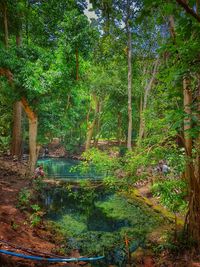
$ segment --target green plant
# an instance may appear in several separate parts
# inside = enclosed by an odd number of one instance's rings
[[[33,204],[32,206],[31,204],[32,211],[33,209],[33,214],[30,215],[30,218],[31,226],[34,227],[38,225],[39,225],[39,224],[41,221],[42,212],[41,211],[41,207],[39,205],[35,204]]]
[[[17,207],[21,208],[22,209],[28,208],[27,207],[30,202],[31,194],[30,190],[26,189],[28,188],[24,188],[19,192],[18,201]]]
[[[167,180],[156,183],[152,186],[152,191],[153,195],[159,197],[162,204],[172,211],[176,213],[177,212],[183,211],[186,209],[187,205],[185,198],[187,194],[187,186],[186,182],[182,180],[170,179],[171,180]]]
[[[35,204],[31,205],[31,207],[32,208],[34,212],[38,212],[41,211],[41,207],[39,206],[40,205]]]
[[[43,182],[43,178],[39,177],[33,181],[33,185],[35,190],[39,192],[41,192],[45,185],[44,180]]]
[[[19,225],[13,221],[11,221],[11,228],[16,231],[19,227]]]
[[[41,217],[35,213],[33,213],[30,217],[31,226],[34,227],[39,225],[41,221]]]

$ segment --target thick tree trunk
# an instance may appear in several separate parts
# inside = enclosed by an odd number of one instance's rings
[[[22,108],[21,101],[17,101],[14,103],[13,112],[13,120],[12,139],[11,150],[11,154],[17,156],[18,159],[20,159],[22,154]],[[16,36],[16,44],[18,48],[21,44],[20,32]]]
[[[186,154],[187,158],[186,165],[185,175],[188,181],[189,185],[189,207],[188,214],[186,217],[186,221],[188,233],[190,237],[191,238],[195,241],[197,242],[198,246],[200,246],[200,191],[200,187],[199,178],[200,177],[196,176],[192,158],[192,139],[190,131],[192,127],[191,117],[192,113],[191,107],[192,103],[192,93],[190,89],[190,82],[188,78],[184,77],[183,81],[184,97],[184,109],[185,113],[184,126],[184,132],[185,146]]]
[[[21,134],[22,124],[22,106],[20,101],[18,101],[14,103],[13,112],[13,124],[12,139],[11,154],[17,156],[18,158],[18,160],[21,156],[22,150],[21,152],[22,144],[22,138]]]
[[[29,117],[29,175],[32,175],[34,172],[37,160],[38,153],[37,142],[37,134],[38,120],[36,116],[34,119],[30,119]]]
[[[29,122],[29,166],[27,174],[31,179],[32,174],[33,175],[37,160],[38,155],[37,138],[38,121],[38,117],[37,116],[30,107],[27,102],[25,98],[22,98],[21,102],[28,118]]]
[[[93,95],[93,96],[95,103],[95,111],[94,118],[91,124],[88,121],[88,129],[87,134],[85,147],[85,151],[86,151],[90,148],[91,144],[91,142],[94,130],[96,123],[99,110],[99,102],[96,95]]]
[[[132,149],[132,36],[128,25],[128,128],[127,143],[127,147],[130,152]]]
[[[200,186],[199,175],[200,174],[196,175],[192,157],[192,139],[190,131],[192,127],[191,114],[192,116],[191,104],[192,106],[192,93],[190,89],[190,82],[189,78],[185,76],[183,79],[183,84],[184,106],[185,115],[184,124],[184,135],[185,151],[187,159],[186,164],[185,176],[187,179],[189,186],[189,207],[188,212],[185,219],[185,224],[187,228],[188,237],[193,240],[197,242],[199,248],[200,246],[200,190]],[[172,16],[169,22],[170,22],[170,30],[173,41],[175,44],[175,37],[176,37],[175,33],[174,20]],[[182,1],[177,0],[177,2],[181,2],[187,5],[187,1],[182,2]]]
[[[195,166],[195,174],[197,178],[198,176],[199,182],[200,184],[200,132],[196,139],[195,144],[196,150],[197,152]],[[197,96],[197,109],[196,107],[197,113],[197,125],[200,129],[200,73],[198,76]]]

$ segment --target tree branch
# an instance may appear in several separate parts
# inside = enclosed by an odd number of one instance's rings
[[[193,16],[199,23],[200,21],[200,16],[191,8],[189,6],[185,1],[181,0],[176,0],[177,3],[184,8],[186,12]]]

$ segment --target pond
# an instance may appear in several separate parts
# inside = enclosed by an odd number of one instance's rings
[[[87,179],[93,180],[97,180],[102,179],[102,175],[96,172],[94,167],[92,165],[87,173],[82,173],[80,169],[77,168],[80,164],[81,161],[71,159],[57,158],[45,158],[43,159],[39,159],[37,163],[40,165],[41,164],[43,165],[45,173],[48,178],[52,178],[61,180],[70,181],[75,181]]]
[[[68,182],[58,187],[47,187],[43,193],[43,202],[46,212],[46,219],[52,223],[62,234],[65,238],[66,242],[65,247],[65,252],[68,253],[74,249],[79,250],[81,255],[86,255],[91,257],[96,256],[105,255],[105,259],[100,262],[95,262],[90,266],[100,266],[105,267],[113,264],[116,266],[126,266],[128,259],[127,247],[124,240],[129,240],[128,244],[128,248],[132,253],[139,247],[145,247],[145,243],[146,235],[163,223],[162,219],[148,208],[143,206],[135,201],[127,200],[123,195],[107,189],[89,180],[83,180],[79,185],[73,185]],[[71,161],[65,165],[68,167],[73,162]]]

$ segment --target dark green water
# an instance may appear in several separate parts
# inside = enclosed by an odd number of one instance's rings
[[[61,187],[53,188],[49,188],[44,191],[43,198],[44,206],[47,212],[46,218],[54,224],[56,228],[60,231],[65,238],[66,242],[65,250],[67,254],[73,249],[78,249],[81,255],[94,256],[99,256],[105,254],[105,260],[100,262],[92,263],[92,266],[109,266],[109,264],[113,264],[117,266],[125,266],[127,262],[127,249],[125,246],[125,238],[129,238],[129,248],[131,252],[135,251],[139,246],[145,247],[146,243],[145,239],[148,233],[159,226],[163,221],[149,209],[134,201],[129,201],[123,196],[107,190],[102,187],[96,187],[92,184],[86,182],[85,185],[77,186],[73,186],[68,183]]]

